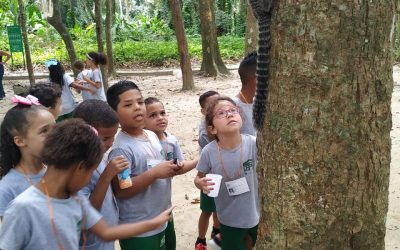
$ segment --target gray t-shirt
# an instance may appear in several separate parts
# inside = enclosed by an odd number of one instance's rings
[[[182,161],[184,158],[181,149],[175,136],[167,132],[164,132],[165,136],[166,136],[166,140],[164,140],[160,141],[160,142],[162,146],[162,153],[164,157],[165,160],[172,160],[175,158],[176,158],[180,161]]]
[[[100,212],[107,224],[112,225],[117,225],[118,223],[119,213],[117,203],[112,191],[111,186],[109,186],[106,193],[104,200],[102,204]],[[78,194],[83,196],[88,199],[95,188],[99,180],[100,176],[104,171],[107,165],[108,161],[108,155],[105,155],[102,160],[98,167],[93,173],[92,177],[88,185],[81,189]],[[89,232],[87,233],[86,250],[114,250],[114,242],[105,242],[100,239],[93,234]]]
[[[64,83],[62,87],[61,102],[62,107],[61,111],[60,116],[63,115],[67,114],[73,111],[75,108],[77,104],[77,103],[72,92],[70,88],[70,85],[75,81],[69,75],[65,73],[63,76],[63,81]]]
[[[96,93],[93,95],[89,93],[90,98],[88,99],[95,99],[99,100],[106,101],[106,98],[103,83],[101,71],[99,68],[97,68],[91,72],[91,80],[95,82],[100,82],[101,84],[100,88],[97,88],[91,85],[89,87],[92,89],[96,90]]]
[[[131,223],[151,219],[158,215],[169,207],[171,196],[167,194],[170,187],[170,178],[166,179],[158,179],[155,181],[144,191],[128,199],[117,199],[119,210],[119,223]],[[163,161],[162,151],[162,147],[156,134],[148,130],[144,130],[148,137],[147,139],[133,137],[122,131],[119,132],[115,140],[111,151],[109,155],[109,160],[121,155],[122,155],[128,160],[129,164],[130,176],[133,177],[141,174],[152,167],[147,164],[149,160]],[[154,230],[150,231],[136,237],[146,237],[155,235],[165,230],[167,224],[164,225]],[[134,181],[131,185],[135,185]]]
[[[200,148],[200,154],[201,152],[201,151],[210,141],[209,137],[208,139],[208,134],[207,132],[205,122],[203,117],[199,125],[198,137],[198,141]]]
[[[39,190],[35,186],[31,186],[11,202],[4,215],[3,222],[0,232],[0,249],[15,250],[25,249],[30,250],[55,249],[59,249],[57,242],[58,237],[64,249],[78,249],[81,232],[82,228],[86,230],[91,228],[101,219],[101,215],[93,208],[85,198],[76,196],[65,199],[57,199],[51,198],[51,205],[54,216],[54,221],[58,236],[56,237],[51,224],[49,212],[48,197]],[[86,224],[82,227],[82,223]]]
[[[236,96],[232,98],[239,107],[241,110],[242,117],[243,123],[241,130],[240,129],[241,134],[249,134],[255,136],[256,136],[256,129],[254,128],[253,121],[253,103],[249,104],[247,104],[243,102]]]
[[[6,209],[10,202],[16,197],[24,191],[30,186],[30,183],[23,174],[19,172],[12,168],[0,181],[0,216],[3,216]],[[35,175],[30,175],[29,177],[31,181],[34,185],[38,183],[45,173],[47,169],[44,169]]]
[[[243,228],[251,228],[257,225],[259,222],[260,213],[258,193],[258,183],[256,171],[257,158],[256,141],[255,137],[250,135],[242,134],[242,145],[230,150],[220,149],[221,156],[227,173],[231,177],[237,173],[241,156],[241,148],[243,151],[243,166],[244,176],[248,184],[250,191],[236,196],[229,196],[225,183],[227,180],[223,173],[217,142],[215,140],[207,145],[202,152],[197,166],[197,170],[202,173],[206,173],[218,174],[223,176],[218,196],[214,198],[218,217],[221,223],[230,227]]]
[[[87,69],[86,69],[82,71],[77,75],[77,79],[80,80],[84,80],[83,76],[85,76],[91,79],[92,77],[92,71]],[[92,99],[92,95],[89,91],[83,90],[81,90],[82,98],[84,100]],[[91,87],[91,85],[86,82],[82,84],[86,87]]]

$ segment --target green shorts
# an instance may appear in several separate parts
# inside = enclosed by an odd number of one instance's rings
[[[248,234],[251,237],[253,248],[255,244],[257,239],[258,224],[254,227],[247,229],[238,228],[226,226],[227,225],[220,224],[221,242],[221,250],[246,250],[246,248],[245,239]]]
[[[212,212],[216,212],[216,208],[214,200],[214,198],[210,197],[207,195],[202,192],[204,191],[200,191],[200,208],[202,211],[211,213]]]
[[[165,249],[168,250],[175,250],[176,248],[176,236],[174,227],[174,223],[173,219],[169,221],[166,229],[165,230]]]
[[[143,249],[148,250],[164,250],[166,249],[165,242],[165,231],[163,231],[158,234],[152,236],[144,237],[133,237],[121,240],[119,240],[119,245],[120,243],[121,250]]]
[[[67,119],[72,118],[73,118],[74,112],[73,110],[72,112],[59,116],[56,118],[56,122],[60,122]]]

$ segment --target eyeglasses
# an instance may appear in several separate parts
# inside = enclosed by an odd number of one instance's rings
[[[240,109],[237,107],[231,107],[228,109],[221,109],[217,110],[214,114],[214,118],[215,117],[219,119],[226,118],[228,115],[229,114],[235,115],[240,113]]]

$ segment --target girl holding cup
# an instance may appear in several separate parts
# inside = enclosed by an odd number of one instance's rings
[[[259,210],[258,185],[256,170],[256,137],[249,135],[240,133],[242,122],[240,111],[233,100],[227,97],[218,97],[208,106],[205,119],[207,128],[211,134],[215,135],[216,139],[205,147],[202,151],[197,167],[198,173],[195,179],[195,185],[205,193],[214,193],[217,214],[221,224],[220,228],[222,241],[221,250],[248,250],[254,247],[257,237],[257,231],[260,214]],[[223,176],[220,181],[215,175]],[[215,193],[219,189],[218,195]]]

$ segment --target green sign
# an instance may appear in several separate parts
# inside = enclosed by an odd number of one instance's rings
[[[20,26],[7,26],[8,36],[9,38],[10,52],[23,52],[23,46],[21,32]]]

